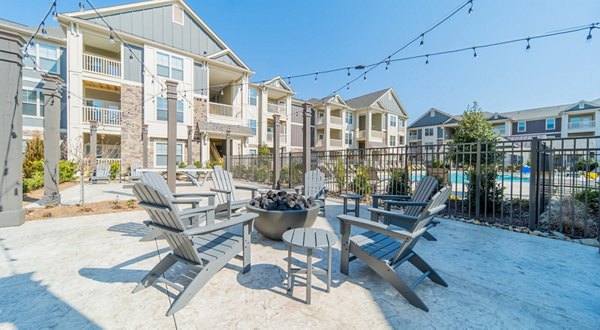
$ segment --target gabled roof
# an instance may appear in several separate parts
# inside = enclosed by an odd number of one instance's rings
[[[596,102],[590,102],[582,100],[573,105],[569,107],[562,111],[567,112],[569,112],[587,110],[600,108],[600,105],[595,103]]]
[[[352,108],[357,109],[366,108],[371,106],[377,102],[382,96],[388,92],[392,88],[388,88],[382,90],[371,93],[353,98],[346,101],[346,104]]]
[[[3,26],[9,29],[22,34],[27,38],[31,36],[35,31],[38,27],[32,27],[0,18],[0,26]],[[66,38],[65,34],[61,28],[56,26],[46,26],[47,36],[48,34],[48,39],[57,39],[52,41],[58,41],[62,43],[66,43]],[[36,39],[41,39],[41,32]]]
[[[246,70],[250,71],[249,67],[214,33],[183,0],[151,0],[121,5],[96,8],[98,12],[108,20],[112,16],[128,13],[146,11],[150,9],[164,7],[172,4],[180,6],[184,11],[208,36],[220,48],[215,52],[211,52],[211,54],[195,54],[202,56],[228,64],[234,63],[238,66]],[[103,28],[107,28],[105,24],[99,20],[98,14],[92,9],[89,10],[65,13],[58,16],[62,18],[85,20],[86,22],[97,25]],[[133,24],[129,24],[130,28],[128,32],[125,28],[114,27],[116,30],[143,38],[145,37],[132,32]],[[185,48],[181,50],[193,53]]]
[[[436,108],[431,108],[424,113],[413,122],[408,128],[414,128],[432,126],[440,125],[445,123],[454,118],[453,116],[443,111]],[[433,112],[434,116],[430,116]]]
[[[293,93],[293,91],[289,85],[279,76],[277,76],[264,83],[263,84],[263,85],[272,87],[285,90],[286,91]]]

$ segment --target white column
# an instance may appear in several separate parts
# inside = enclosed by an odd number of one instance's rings
[[[330,150],[330,124],[329,126],[330,120],[330,107],[327,103],[325,106],[324,123],[325,127],[324,134],[324,144],[325,150]]]
[[[567,137],[568,135],[568,115],[565,113],[563,113],[561,117],[561,137]]]
[[[267,128],[268,108],[267,110],[268,93],[267,89],[263,87],[261,90],[260,95],[259,106],[260,104],[259,112],[259,116],[260,120],[258,136],[259,136],[259,147],[264,144],[270,144],[267,141]]]
[[[370,147],[371,141],[371,134],[372,116],[372,112],[371,110],[367,110],[366,114],[365,129],[365,148]]]
[[[82,68],[83,44],[82,37],[76,25],[70,25],[67,32],[67,63],[68,77],[67,82],[68,88],[71,94],[67,94],[67,134],[70,148],[74,148],[79,143],[83,149],[83,115],[82,100],[83,96],[82,75]],[[69,150],[69,154],[73,151],[74,150]]]

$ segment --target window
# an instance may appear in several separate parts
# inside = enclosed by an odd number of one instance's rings
[[[155,166],[167,166],[167,142],[156,142],[155,147]],[[176,147],[176,163],[183,163],[183,154],[184,144],[178,143]]]
[[[256,156],[257,154],[257,149],[249,149],[249,154],[253,156]]]
[[[156,98],[157,112],[157,120],[168,121],[168,103],[166,98],[158,97]],[[177,102],[177,109],[176,120],[181,123],[183,122],[184,112],[184,106],[183,101],[179,100]]]
[[[348,124],[352,125],[353,123],[353,113],[349,111],[346,111],[345,114],[345,123]]]
[[[258,102],[258,90],[256,89],[250,88],[249,91],[249,104],[253,106],[257,106]]]
[[[439,139],[443,138],[443,129],[442,127],[438,127],[437,130],[437,138]]]
[[[22,95],[23,103],[22,107],[23,115],[29,116],[44,117],[44,106],[43,93],[41,92],[29,90],[22,90]]]
[[[392,147],[396,146],[396,136],[392,135],[390,135],[389,138],[389,146],[393,146]]]
[[[425,145],[425,150],[433,150],[433,142],[427,142],[423,145]]]
[[[32,68],[32,70],[35,66],[34,62],[35,60],[37,64],[36,49],[36,45],[34,44],[27,48],[27,55],[28,56],[23,59],[23,65],[28,68]]]
[[[324,139],[324,135],[322,134],[318,134],[318,140],[323,140]]]
[[[585,104],[584,103],[580,103],[578,106],[578,110],[579,109],[581,110],[585,108]]]
[[[404,127],[404,120],[403,119],[399,119],[399,127]]]
[[[179,6],[175,5],[173,5],[173,22],[178,24],[180,25],[184,25],[184,13],[183,9]]]
[[[38,65],[44,70],[49,72],[58,73],[60,72],[58,54],[57,47],[43,44],[38,44]]]
[[[400,147],[402,145],[404,145],[404,136],[399,136],[399,143]]]
[[[433,128],[425,128],[425,136],[433,136]]]
[[[397,117],[395,116],[390,116],[390,127],[396,127],[397,121]]]
[[[526,122],[518,122],[518,132],[526,132]]]
[[[546,130],[555,130],[555,118],[547,118],[546,121]]]
[[[251,128],[252,132],[252,133],[255,137],[257,133],[257,121],[254,119],[249,119],[248,126]]]
[[[164,53],[158,52],[156,53],[157,73],[158,75],[163,77],[170,78],[181,81],[184,80],[184,67],[183,58],[171,55]]]
[[[353,132],[351,131],[346,131],[345,134],[345,144],[348,145],[352,145],[353,143]]]

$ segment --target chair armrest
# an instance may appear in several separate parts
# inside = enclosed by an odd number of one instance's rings
[[[384,200],[400,200],[404,199],[404,200],[412,198],[410,197],[412,196],[404,195],[399,195],[381,194],[372,194],[371,196],[374,198],[376,198]]]
[[[384,203],[389,205],[398,206],[425,206],[429,203],[427,202],[417,202],[405,201],[389,200],[385,200]]]
[[[245,190],[255,191],[259,189],[259,187],[254,186],[250,185],[240,184],[234,184],[235,188]]]
[[[198,215],[199,214],[209,212],[214,210],[214,206],[203,206],[205,207],[192,208],[183,210],[179,213],[181,218],[186,218]]]
[[[180,199],[176,200],[172,200],[171,203],[175,205],[184,204],[198,204],[200,203],[200,199]]]
[[[414,222],[418,220],[418,217],[414,216],[407,215],[403,213],[394,211],[387,211],[382,209],[376,208],[368,208],[368,211],[370,211],[372,215],[376,215],[377,217],[382,216],[385,218],[389,218],[406,221]]]
[[[215,188],[210,188],[210,191],[220,193],[232,194],[232,191],[230,190],[223,190]]]
[[[180,193],[178,194],[173,194],[173,197],[178,198],[190,198],[201,197],[205,197],[204,194],[200,193]]]
[[[236,225],[243,224],[253,221],[259,215],[256,213],[245,213],[240,215],[229,220],[224,221],[206,226],[186,230],[182,233],[188,236],[195,236],[210,233],[216,231],[222,230]]]
[[[369,230],[393,237],[402,240],[409,240],[413,239],[426,230],[420,230],[415,233],[411,233],[400,228],[399,227],[386,225],[379,223],[356,217],[348,215],[338,215],[337,217],[340,222]]]

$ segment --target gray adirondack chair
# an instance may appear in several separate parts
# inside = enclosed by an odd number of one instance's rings
[[[385,210],[390,211],[393,206],[400,207],[404,207],[404,214],[411,216],[418,216],[423,208],[425,207],[439,184],[437,179],[432,176],[425,176],[417,185],[413,195],[399,195],[377,194],[371,195],[373,199],[373,208],[379,208],[379,200],[383,200],[385,204]],[[391,224],[404,228],[409,228],[411,224],[396,219],[384,218],[384,223]],[[427,232],[422,236],[426,239],[434,242],[436,239],[431,233]],[[379,221],[379,215],[373,211],[371,214],[371,220],[375,221]],[[439,224],[439,221],[433,220],[427,226],[427,230]]]
[[[445,208],[445,204],[450,195],[450,187],[445,187],[433,196],[431,200],[418,216],[410,216],[405,214],[378,209],[370,209],[371,212],[376,212],[383,216],[413,222],[412,227],[407,229],[371,221],[347,215],[339,215],[342,239],[341,264],[341,273],[349,275],[349,262],[357,258],[361,260],[387,281],[413,305],[426,311],[430,310],[418,296],[414,290],[418,284],[428,277],[435,283],[447,287],[447,284],[433,268],[429,265],[413,250],[420,237],[427,231],[426,227],[436,214]],[[404,281],[397,268],[408,261],[424,274],[410,285]],[[360,234],[351,236],[351,226],[359,227],[368,230]]]
[[[110,182],[110,164],[103,163],[97,165],[95,171],[91,176],[90,180],[92,183],[96,183],[99,181],[103,181]]]
[[[215,213],[217,214],[226,212],[227,218],[231,218],[232,213],[244,207],[249,203],[250,199],[241,199],[236,189],[251,191],[252,200],[254,198],[258,187],[250,185],[238,184],[234,183],[232,174],[225,170],[223,170],[221,166],[215,166],[212,175],[214,187],[209,190],[217,193],[216,198]]]
[[[130,170],[129,177],[130,181],[135,181],[140,180],[142,176],[142,172],[138,170],[142,168],[141,164],[135,163],[131,165]]]
[[[172,194],[164,179],[157,172],[147,172],[142,175],[141,182],[152,187],[165,197],[175,205],[187,205],[191,208],[179,209],[180,214],[194,213],[194,217],[188,218],[189,222],[187,224],[188,227],[198,226],[202,215],[206,220],[207,225],[214,223],[215,216],[214,213],[214,193],[196,193]],[[161,232],[157,230],[152,230],[142,238],[141,241],[148,241],[162,236]],[[198,207],[202,197],[208,197],[209,201],[208,206],[202,207]]]
[[[157,283],[164,283],[179,292],[166,313],[167,317],[182,309],[209,280],[232,259],[243,251],[243,264],[242,273],[246,273],[251,269],[250,256],[250,241],[253,221],[258,215],[254,213],[246,213],[227,221],[189,229],[184,224],[183,220],[194,215],[190,213],[182,214],[174,204],[165,196],[151,186],[140,183],[136,183],[133,188],[133,193],[139,201],[139,205],[146,210],[151,219],[146,224],[161,231],[173,251],[162,259],[140,282],[132,292],[135,293]],[[243,226],[242,234],[236,234],[226,230],[236,226]],[[177,274],[174,278],[164,274],[170,269]],[[178,263],[186,265],[185,269],[172,267]]]
[[[315,199],[320,205],[320,209],[325,216],[325,203],[326,195],[329,191],[325,185],[325,174],[318,169],[316,170],[312,170],[306,173],[305,174],[305,180],[306,186],[304,185],[296,186],[295,189],[297,194],[303,195],[306,197],[311,197]]]

